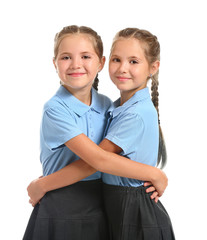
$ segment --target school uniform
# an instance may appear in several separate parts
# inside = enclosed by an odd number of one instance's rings
[[[65,239],[76,240],[104,240],[108,239],[105,215],[103,208],[102,185],[101,176],[101,172],[97,172],[79,182],[64,188],[59,189],[49,192],[41,199],[41,203],[36,205],[29,221],[23,240],[61,240]],[[99,94],[92,88],[92,104],[89,106],[83,103],[76,98],[61,85],[56,94],[44,105],[43,114],[40,132],[40,160],[42,164],[44,176],[53,173],[80,158],[64,145],[64,143],[82,133],[86,135],[98,145],[103,138],[103,133],[106,126],[106,112],[111,104],[111,100],[103,95]]]
[[[145,192],[146,188],[143,185],[143,181],[102,173],[102,179],[104,183],[104,198],[105,206],[109,223],[110,239],[117,240],[136,240],[140,239],[145,240],[158,240],[162,239],[171,240],[175,239],[170,219],[166,211],[160,201],[157,203],[150,199],[150,195]],[[108,113],[109,116],[107,133],[105,137],[122,149],[121,155],[135,161],[150,165],[155,166],[157,161],[159,140],[159,132],[157,112],[152,102],[148,88],[144,88],[134,94],[132,98],[131,98],[120,107],[120,99],[118,99]]]

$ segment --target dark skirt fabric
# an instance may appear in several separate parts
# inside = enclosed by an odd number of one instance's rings
[[[32,213],[24,235],[23,240],[90,240],[104,240],[108,239],[108,232],[105,214],[103,208],[102,184],[101,180],[94,180],[90,181],[82,181],[67,187],[49,192],[44,196],[40,203],[35,206]]]
[[[104,197],[105,207],[109,224],[109,230],[110,240],[175,240],[172,225],[169,216],[167,212],[159,200],[157,204],[156,202],[150,198],[151,193],[146,193],[146,188],[142,186],[137,188],[133,187],[123,187],[104,184]]]

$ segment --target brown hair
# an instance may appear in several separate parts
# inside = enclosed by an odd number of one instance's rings
[[[119,40],[123,38],[134,38],[138,40],[139,40],[142,45],[145,55],[149,65],[150,65],[156,61],[156,60],[160,60],[160,45],[156,36],[150,33],[149,31],[136,28],[127,28],[118,32],[115,37],[113,41],[112,48],[113,49],[115,43]],[[158,114],[159,132],[159,147],[157,165],[161,164],[162,169],[165,165],[167,160],[167,156],[165,143],[162,131],[160,124],[159,111],[159,98],[158,87],[159,83],[158,78],[159,71],[157,71],[157,73],[147,79],[152,79],[151,86],[151,95],[152,101],[156,109]]]
[[[77,34],[81,33],[83,34],[87,34],[88,36],[91,40],[93,44],[94,48],[95,51],[100,60],[102,59],[103,55],[103,43],[101,38],[97,33],[97,32],[90,28],[85,26],[81,26],[71,25],[72,26],[67,26],[65,27],[59,32],[55,35],[54,44],[54,59],[58,58],[57,57],[58,52],[60,44],[63,39],[69,35],[73,34]],[[98,84],[99,80],[98,77],[98,73],[94,81],[93,86],[97,91],[98,89]]]

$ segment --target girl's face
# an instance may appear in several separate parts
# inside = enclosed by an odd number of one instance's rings
[[[104,65],[105,59],[100,60],[96,53],[92,42],[87,34],[72,34],[67,36],[61,41],[56,59],[54,60],[54,64],[63,85],[72,93],[76,92],[83,89],[90,91],[94,80],[98,72],[102,69]]]
[[[155,73],[153,66],[149,66],[146,57],[145,59],[144,51],[139,41],[133,37],[129,39],[120,39],[115,43],[111,53],[109,64],[109,71],[110,77],[113,82],[121,92],[121,94],[127,94],[128,100],[136,92],[146,87],[148,78],[151,74]]]

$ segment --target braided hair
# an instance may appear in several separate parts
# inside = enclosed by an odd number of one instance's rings
[[[150,65],[155,62],[155,61],[160,60],[160,45],[158,41],[156,36],[150,33],[149,31],[143,30],[136,28],[126,28],[117,33],[114,39],[111,50],[113,49],[115,42],[123,38],[134,38],[140,41],[141,44],[143,48],[145,56],[149,64]],[[161,164],[160,165],[162,169],[165,165],[167,161],[167,156],[165,143],[162,131],[160,124],[159,107],[159,96],[158,87],[159,83],[158,79],[159,71],[157,71],[157,73],[152,76],[148,77],[148,81],[150,79],[152,80],[151,85],[151,98],[155,108],[156,108],[158,116],[159,132],[159,146],[157,164],[157,165]]]

